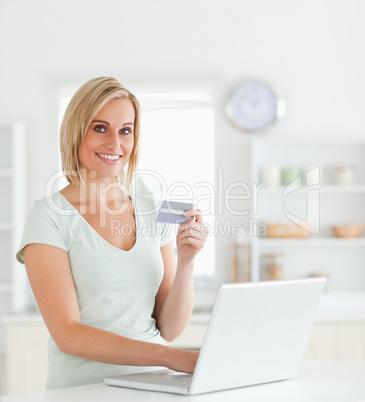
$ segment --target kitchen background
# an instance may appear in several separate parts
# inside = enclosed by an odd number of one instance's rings
[[[233,184],[258,182],[264,166],[275,164],[281,167],[320,165],[324,171],[320,208],[321,230],[317,235],[310,234],[310,239],[237,239],[234,233],[218,233],[210,243],[196,282],[196,311],[209,310],[218,283],[244,279],[260,280],[265,278],[267,267],[274,267],[273,274],[292,279],[320,274],[329,275],[327,294],[316,322],[308,356],[336,360],[365,361],[365,245],[363,237],[337,242],[330,226],[348,223],[365,223],[364,191],[365,121],[365,27],[363,23],[365,4],[364,0],[257,0],[204,0],[179,3],[162,0],[137,2],[118,0],[63,2],[13,0],[0,2],[1,25],[0,30],[0,180],[1,224],[0,295],[2,319],[0,325],[0,393],[31,391],[42,382],[32,364],[44,356],[44,339],[36,331],[42,325],[38,318],[24,313],[33,306],[22,268],[15,264],[12,257],[26,215],[35,200],[44,197],[47,183],[59,169],[58,150],[58,125],[63,106],[74,90],[88,79],[100,75],[115,76],[142,99],[147,123],[144,128],[147,138],[150,128],[167,134],[165,143],[159,136],[145,166],[161,172],[173,171],[177,181],[215,181],[216,222],[248,227],[256,219],[275,226],[282,219],[281,188],[263,191],[256,214],[240,186]],[[275,87],[287,102],[287,116],[262,132],[253,134],[240,131],[231,124],[225,112],[227,96],[238,83],[249,79],[259,79]],[[195,110],[195,123],[191,124],[194,113],[183,115],[174,129],[173,118],[161,117],[165,125],[164,130],[156,130],[152,110],[164,110],[169,115],[172,104],[181,111]],[[206,324],[206,318],[197,314],[192,322],[192,331],[179,346],[198,347]],[[356,169],[353,185],[341,187],[333,172],[339,163],[352,163]],[[219,204],[218,187],[242,198],[229,203],[234,211],[251,211],[249,215],[235,213]],[[288,199],[290,209],[303,211],[305,199],[303,192],[295,201]],[[194,150],[195,158],[178,142],[188,142]],[[28,365],[22,381],[19,367]],[[12,382],[13,372],[17,372],[18,384]],[[180,161],[180,169],[172,167],[174,161]],[[167,161],[159,165],[154,165],[154,160]],[[187,159],[190,168],[181,168]],[[342,345],[356,345],[350,350]],[[204,117],[205,125],[197,124]],[[6,338],[6,329],[13,342]],[[27,338],[32,344],[25,346]]]

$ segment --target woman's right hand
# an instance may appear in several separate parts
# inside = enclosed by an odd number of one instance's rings
[[[178,349],[170,348],[171,350],[168,358],[167,367],[173,370],[180,372],[184,372],[192,374],[194,372],[199,354],[199,351],[192,350],[192,351]]]

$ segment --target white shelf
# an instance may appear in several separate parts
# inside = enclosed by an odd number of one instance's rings
[[[13,170],[9,169],[0,169],[0,178],[12,178],[13,174]]]
[[[348,292],[327,292],[325,291],[322,296],[316,317],[316,320],[325,321],[365,321],[365,311],[364,307],[365,303],[365,292],[358,292],[354,291]]]
[[[25,217],[25,211],[26,189],[25,180],[26,166],[25,143],[25,127],[22,122],[11,121],[5,122],[0,120],[0,203],[1,207],[0,212],[0,276],[1,316],[8,314],[14,311],[18,311],[26,304],[22,301],[26,296],[26,290],[28,285],[26,275],[24,268],[20,268],[18,263],[15,258],[15,254],[19,245],[24,227]],[[5,344],[5,329],[3,325],[0,326],[0,350]]]
[[[365,194],[365,185],[342,186],[335,185],[331,186],[321,186],[319,191],[323,194]]]
[[[304,186],[303,188],[296,190],[289,194],[304,194],[308,191],[319,189],[321,194],[365,194],[365,185],[342,186],[336,185],[324,185],[320,186],[314,186],[308,187]],[[272,188],[268,187],[264,187],[259,190],[259,193],[263,194],[282,195],[286,187],[284,186],[277,186],[279,187]]]
[[[327,291],[365,291],[365,236],[358,238],[335,238],[331,230],[332,226],[341,224],[358,223],[365,223],[365,138],[347,136],[334,138],[326,137],[309,138],[295,137],[253,137],[250,143],[251,179],[253,188],[258,188],[265,167],[272,165],[277,166],[281,169],[293,167],[304,173],[309,166],[318,165],[322,167],[322,184],[306,187],[306,180],[302,177],[302,187],[296,186],[261,187],[251,202],[251,222],[291,224],[294,217],[318,228],[320,232],[316,235],[309,233],[309,238],[267,238],[243,236],[236,239],[239,244],[249,243],[250,247],[240,247],[236,253],[240,266],[236,268],[238,272],[249,270],[251,280],[262,280],[267,272],[269,261],[264,257],[271,252],[281,254],[283,259],[277,263],[283,267],[283,279],[306,277],[314,272],[326,272],[329,279]],[[354,166],[355,172],[353,185],[345,186],[337,184],[336,167],[341,164]]]
[[[12,292],[13,290],[13,286],[12,284],[4,283],[0,283],[0,292]]]
[[[0,231],[3,231],[12,230],[13,226],[13,223],[11,222],[0,222]]]
[[[17,325],[18,324],[22,325],[33,324],[44,324],[44,320],[38,310],[37,312],[31,312],[19,314],[9,314],[2,317],[2,322],[6,324],[13,324]]]
[[[305,137],[301,136],[290,136],[278,135],[271,137],[256,137],[255,142],[260,145],[264,144],[301,145],[326,145],[330,144],[335,145],[365,145],[365,139],[363,135],[355,135],[351,136],[345,135],[333,137],[319,136],[309,136]]]
[[[296,246],[303,247],[365,247],[365,238],[299,238],[291,239],[267,238],[260,238],[252,240],[257,242],[260,247],[298,247]]]

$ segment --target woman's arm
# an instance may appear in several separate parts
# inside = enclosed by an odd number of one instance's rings
[[[193,218],[188,222],[179,226],[177,237],[177,249],[178,253],[177,264],[177,269],[174,256],[172,242],[161,248],[161,252],[164,264],[164,277],[156,297],[154,315],[162,337],[167,341],[172,341],[181,335],[187,324],[193,308],[193,280],[194,260],[199,251],[202,249],[206,241],[207,231],[199,210],[189,210],[184,213],[185,216],[190,216]]]
[[[173,244],[172,242],[161,248],[161,250],[164,266],[164,276],[155,300],[154,316],[162,337],[169,343],[181,335],[187,324],[191,314],[193,306],[193,263],[189,266],[184,267],[180,265],[176,268],[176,262],[173,249]]]
[[[59,348],[63,353],[70,354],[92,360],[113,364],[139,366],[164,366],[178,371],[193,372],[195,367],[198,353],[183,351],[156,344],[134,340],[100,329],[90,326],[81,323],[76,292],[71,271],[68,255],[65,251],[59,248],[42,244],[31,244],[24,247],[23,254],[29,280],[41,314],[52,337]]]

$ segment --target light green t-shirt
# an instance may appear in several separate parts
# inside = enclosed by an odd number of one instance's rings
[[[22,250],[27,244],[40,243],[59,247],[68,253],[77,295],[82,323],[138,340],[164,344],[152,314],[154,308],[155,298],[163,276],[163,263],[160,248],[170,242],[175,234],[172,225],[167,225],[156,222],[157,213],[156,202],[152,197],[144,195],[131,197],[134,205],[137,238],[132,250],[124,251],[110,244],[99,235],[61,193],[57,192],[50,196],[35,202],[27,220],[22,240],[16,258],[24,263]],[[122,366],[102,363],[62,353],[50,336],[48,347],[48,368],[47,389],[52,389],[101,382],[105,376],[150,370],[155,368]],[[115,225],[112,230],[122,233],[122,228]]]

